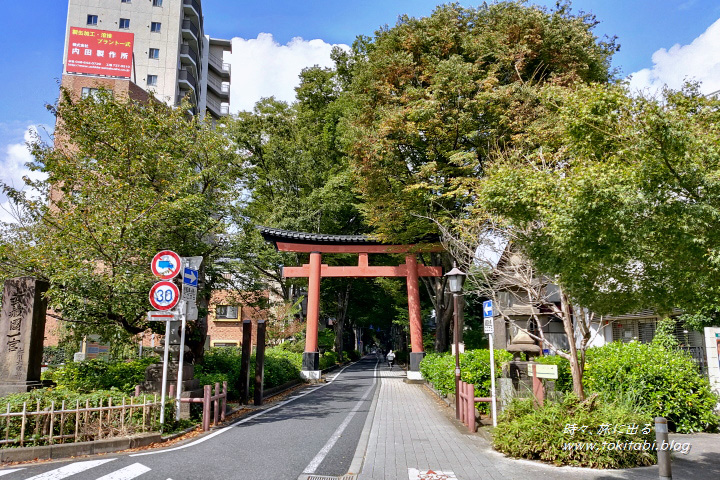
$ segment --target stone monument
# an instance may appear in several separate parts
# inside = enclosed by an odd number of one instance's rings
[[[43,295],[49,287],[48,283],[31,277],[20,277],[7,280],[4,285],[0,318],[0,396],[27,391],[43,386],[40,380],[47,303]]]

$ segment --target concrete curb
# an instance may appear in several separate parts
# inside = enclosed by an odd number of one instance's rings
[[[130,437],[122,437],[93,441],[40,446],[3,449],[0,450],[0,463],[13,462],[23,462],[37,460],[57,459],[78,456],[107,453],[146,446],[161,441],[161,433],[151,433]]]

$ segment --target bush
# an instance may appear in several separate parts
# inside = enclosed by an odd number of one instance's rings
[[[515,399],[501,415],[493,436],[493,447],[509,456],[548,462],[555,464],[597,468],[622,468],[652,465],[657,462],[657,454],[652,448],[655,436],[651,416],[636,413],[626,406],[613,404],[597,404],[595,396],[582,403],[570,393],[561,403],[547,402],[543,408],[533,408],[533,399]],[[639,442],[639,444],[627,444],[622,448],[612,448],[608,444]]]
[[[205,353],[202,364],[195,365],[195,377],[199,379],[201,385],[228,382],[228,391],[230,398],[238,398],[240,394],[240,382],[241,348],[224,348],[216,347]],[[265,364],[263,384],[265,388],[272,388],[299,378],[302,365],[302,354],[289,351],[279,347],[265,349]],[[253,354],[250,359],[250,396],[254,395],[255,355]]]
[[[72,360],[72,356],[69,356],[64,348],[59,346],[44,346],[43,348],[42,363],[51,366],[60,365],[68,361]]]
[[[271,388],[276,387],[300,378],[300,372],[302,368],[302,354],[289,352],[276,348],[266,349],[265,357],[264,388]],[[251,374],[254,379],[254,373],[255,357],[251,359]],[[254,390],[254,385],[251,385],[251,390]]]
[[[357,350],[352,350],[347,352],[346,352],[348,357],[350,361],[355,362],[361,359],[361,353]]]
[[[303,354],[305,347],[305,342],[304,337],[303,339],[286,341],[273,348],[277,348],[288,351]]]
[[[320,370],[324,370],[333,366],[340,362],[340,357],[336,352],[332,351],[325,351],[320,357],[319,362],[319,366]]]
[[[481,397],[489,397],[491,385],[489,350],[468,350],[460,355],[461,380],[475,385],[475,395]],[[424,378],[434,386],[443,396],[455,392],[455,357],[448,353],[430,353],[420,362],[420,370]],[[512,355],[504,350],[495,350],[495,374],[496,378],[500,377],[502,372],[501,365],[512,359]],[[486,411],[488,407],[485,402],[477,405],[481,411]]]
[[[587,350],[584,384],[589,392],[600,392],[608,398],[632,397],[637,399],[636,410],[650,416],[664,416],[677,432],[686,433],[713,430],[717,427],[718,418],[713,412],[719,398],[712,393],[708,380],[700,374],[691,357],[682,351],[668,350],[657,344],[650,344],[613,342],[604,346]]]
[[[133,393],[136,385],[144,381],[146,367],[160,360],[158,357],[145,357],[129,361],[108,362],[98,359],[93,359],[80,362],[69,362],[59,368],[51,368],[43,374],[43,379],[52,380],[57,385],[57,389],[63,389],[83,393],[88,393],[100,390],[108,390],[115,389],[128,395]]]

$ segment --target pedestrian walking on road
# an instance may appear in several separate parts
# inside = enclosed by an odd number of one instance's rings
[[[395,355],[391,349],[386,356],[387,362],[390,369],[392,369],[395,357]]]

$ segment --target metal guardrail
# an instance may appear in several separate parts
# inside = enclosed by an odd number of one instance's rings
[[[213,88],[217,92],[221,94],[228,95],[229,93],[230,87],[228,83],[221,82],[216,79],[212,76],[208,74],[207,79],[208,86]]]
[[[209,63],[218,71],[230,73],[231,67],[230,63],[224,62],[223,59],[210,53],[208,55]]]

